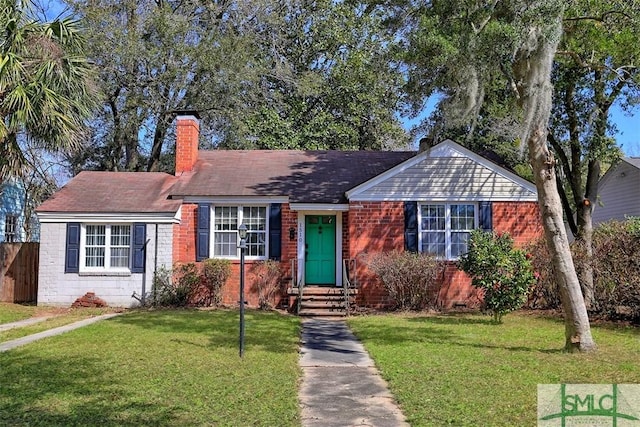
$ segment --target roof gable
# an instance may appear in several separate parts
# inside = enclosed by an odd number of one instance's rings
[[[616,177],[624,177],[627,173],[635,174],[639,173],[640,169],[640,157],[622,157],[620,161],[615,164],[608,169],[606,173],[602,176],[598,184],[599,193],[601,193],[603,189],[605,189],[609,182]]]
[[[640,157],[625,157],[623,160],[630,164],[638,169],[640,169]]]
[[[448,200],[533,201],[538,200],[535,186],[526,180],[450,140],[446,140],[364,183],[349,190],[346,195],[350,201],[385,200]]]

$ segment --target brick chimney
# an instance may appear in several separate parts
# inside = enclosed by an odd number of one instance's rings
[[[199,116],[197,112],[193,111],[186,111],[184,112],[178,112],[177,117],[176,144],[175,175],[178,176],[185,172],[192,171],[198,156],[199,126]]]

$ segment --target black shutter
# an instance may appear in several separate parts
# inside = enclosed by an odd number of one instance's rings
[[[489,232],[492,231],[492,203],[487,201],[479,203],[479,227],[481,230]]]
[[[404,232],[405,236],[405,250],[412,252],[418,252],[418,233],[417,210],[417,202],[413,201],[414,202],[409,201],[404,203],[404,214],[405,228]]]
[[[133,253],[131,271],[133,273],[145,273],[146,245],[146,224],[142,223],[133,223]]]
[[[65,257],[65,273],[79,273],[80,240],[80,223],[67,223]]]
[[[269,206],[269,258],[273,260],[280,260],[281,258],[282,221],[281,203],[274,203]]]
[[[197,231],[196,254],[196,261],[200,261],[209,258],[210,227],[210,204],[199,204],[197,211]]]

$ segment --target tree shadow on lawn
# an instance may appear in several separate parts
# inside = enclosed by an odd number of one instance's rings
[[[454,316],[446,315],[444,316],[432,316],[410,317],[405,320],[412,323],[419,323],[418,327],[405,328],[398,326],[383,324],[377,324],[364,327],[359,325],[357,336],[365,341],[372,341],[379,345],[400,345],[404,343],[411,343],[440,344],[448,346],[454,346],[490,349],[501,349],[514,352],[549,353],[563,353],[565,348],[541,348],[533,346],[512,346],[495,344],[481,341],[475,337],[470,338],[463,335],[454,333],[451,329],[437,325],[485,325],[497,328],[501,327],[488,319],[477,319],[461,318]],[[495,333],[500,333],[498,328]]]
[[[208,348],[237,348],[239,335],[239,312],[232,310],[182,310],[138,311],[112,319],[112,321],[124,324],[132,325],[141,329],[167,333],[171,341],[203,347],[201,343],[189,339],[189,335],[193,334],[210,336]],[[300,320],[292,316],[287,316],[274,312],[262,312],[248,309],[245,313],[245,349],[249,350],[253,348],[275,353],[290,353],[292,348],[299,344],[300,328]]]
[[[133,396],[118,382],[108,376],[94,357],[88,356],[59,357],[43,356],[32,350],[14,350],[0,354],[0,367],[2,386],[0,390],[0,425],[20,425],[61,426],[72,425],[129,426],[146,425],[169,426],[189,423],[189,408],[140,400],[143,395]]]

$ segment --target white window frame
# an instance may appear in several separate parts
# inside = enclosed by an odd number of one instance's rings
[[[79,272],[118,272],[129,273],[131,272],[133,249],[133,224],[129,223],[89,223],[81,225],[80,248],[80,259]],[[86,253],[87,243],[86,245],[87,229],[88,226],[105,226],[105,243],[104,266],[100,267],[86,265]],[[129,257],[127,267],[111,267],[111,226],[129,226]]]
[[[423,232],[429,231],[431,230],[423,230],[422,225],[422,208],[425,206],[445,206],[445,256],[443,257],[438,256],[438,258],[455,261],[460,257],[452,257],[451,252],[452,237],[452,232],[472,232],[470,231],[479,227],[479,204],[474,202],[467,202],[461,201],[459,202],[420,202],[418,205],[418,248],[419,252],[422,252],[423,242]],[[451,205],[470,205],[474,206],[474,226],[472,229],[464,230],[452,230],[451,225]]]
[[[210,257],[215,258],[236,260],[240,260],[240,250],[237,246],[241,243],[237,230],[221,230],[220,233],[229,233],[235,231],[236,239],[236,250],[235,255],[215,255],[215,239],[216,231],[215,227],[216,223],[215,208],[236,208],[238,213],[237,228],[244,222],[244,208],[263,208],[265,211],[264,249],[264,256],[252,256],[245,252],[245,260],[264,260],[268,259],[269,253],[269,205],[261,204],[245,204],[223,203],[211,206],[210,215]],[[248,230],[248,235],[256,232]]]
[[[4,241],[8,243],[18,242],[20,241],[19,228],[19,219],[18,215],[12,214],[5,214],[4,235]]]

